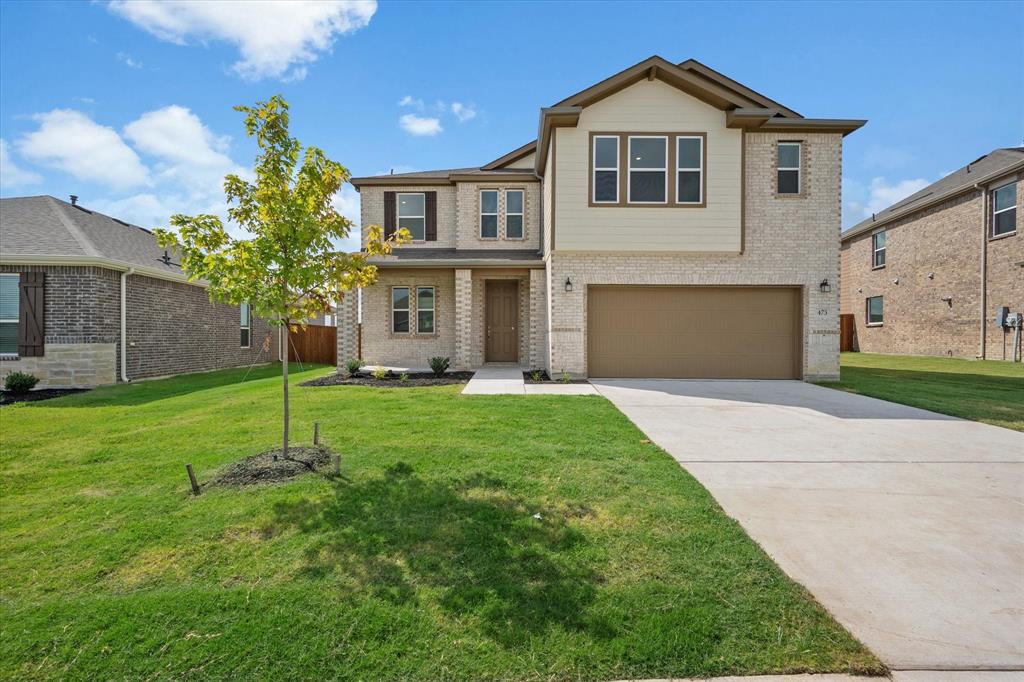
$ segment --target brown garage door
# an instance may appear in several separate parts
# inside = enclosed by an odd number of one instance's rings
[[[798,289],[757,287],[685,287],[589,286],[588,291],[588,372],[591,377],[792,379],[800,377],[800,297]]]

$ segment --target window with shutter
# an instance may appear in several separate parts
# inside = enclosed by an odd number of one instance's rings
[[[0,355],[14,356],[18,354],[19,300],[19,285],[20,279],[18,274],[0,274]]]
[[[45,309],[44,294],[45,273],[26,272],[20,274],[19,318],[18,331],[18,355],[24,357],[44,356],[44,313]]]

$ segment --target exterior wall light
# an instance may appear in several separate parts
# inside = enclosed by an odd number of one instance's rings
[[[573,289],[573,285],[570,278],[568,276],[565,282],[564,287],[566,293],[571,293]]]
[[[822,280],[819,286],[821,293],[830,293],[832,288],[827,278]]]

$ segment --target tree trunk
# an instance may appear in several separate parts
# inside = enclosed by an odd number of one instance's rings
[[[283,375],[283,437],[282,452],[285,459],[289,459],[289,407],[288,366],[289,346],[290,340],[288,323],[286,319],[282,336],[285,341],[282,355]]]

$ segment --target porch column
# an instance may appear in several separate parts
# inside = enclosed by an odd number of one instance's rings
[[[530,270],[529,291],[529,317],[530,323],[529,336],[530,340],[529,347],[530,353],[529,364],[530,368],[537,368],[548,369],[547,346],[547,275],[545,269],[534,268]]]
[[[454,369],[459,370],[471,369],[472,329],[472,271],[468,269],[455,269],[455,356],[453,360]]]
[[[358,358],[358,306],[359,290],[354,290],[345,293],[337,305],[336,318],[337,362],[339,368],[343,368],[347,360]]]

